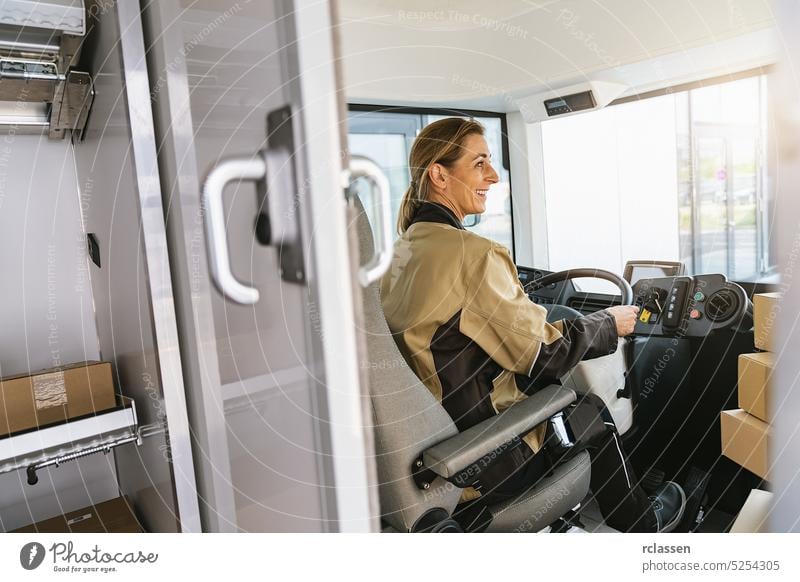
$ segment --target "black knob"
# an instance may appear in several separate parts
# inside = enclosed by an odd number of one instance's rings
[[[271,243],[271,227],[269,219],[266,213],[262,212],[257,215],[255,229],[256,237],[260,244],[266,246]]]
[[[727,320],[734,316],[739,307],[739,298],[733,290],[729,289],[722,289],[714,293],[708,298],[705,309],[706,316],[711,320],[716,322]]]

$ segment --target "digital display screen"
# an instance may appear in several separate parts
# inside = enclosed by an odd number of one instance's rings
[[[564,99],[556,99],[554,100],[550,100],[545,102],[546,107],[551,110],[557,108],[561,107],[565,107],[568,105]]]
[[[685,273],[685,266],[682,262],[666,261],[631,260],[626,263],[623,276],[631,285],[635,284],[638,280],[647,279],[681,276]]]
[[[667,269],[655,266],[637,266],[633,268],[630,282],[632,285],[640,279],[661,278],[671,276],[675,273],[673,268]]]
[[[548,116],[552,116],[585,110],[594,108],[596,104],[592,91],[585,91],[585,92],[551,98],[544,101],[544,105]]]

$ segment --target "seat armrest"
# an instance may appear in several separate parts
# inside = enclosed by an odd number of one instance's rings
[[[525,434],[538,425],[564,409],[577,398],[573,390],[557,385],[551,385],[516,403],[497,415],[483,421],[456,435],[425,450],[422,456],[424,467],[446,479],[451,478],[487,456],[501,451],[508,442]]]

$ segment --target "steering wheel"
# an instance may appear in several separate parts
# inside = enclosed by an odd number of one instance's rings
[[[631,286],[625,279],[607,270],[582,268],[562,271],[549,274],[534,280],[525,285],[525,292],[529,293],[552,284],[572,279],[589,277],[606,280],[616,285],[621,292],[621,305],[631,305],[633,301],[633,294]],[[583,315],[575,309],[562,305],[544,305],[548,312],[548,323],[562,319],[573,319]]]
[[[599,269],[574,269],[565,271],[556,272],[534,280],[525,285],[526,294],[551,284],[582,277],[590,277],[603,279],[613,283],[621,290],[621,305],[631,305],[633,301],[633,294],[631,286],[626,280],[611,272]],[[573,319],[583,316],[580,312],[567,306],[555,304],[544,305],[548,312],[547,321],[551,323],[563,319]],[[626,377],[630,374],[634,358],[633,343],[627,340],[624,344],[624,357],[626,372]],[[625,387],[617,391],[617,398],[632,399],[630,387],[626,381]]]

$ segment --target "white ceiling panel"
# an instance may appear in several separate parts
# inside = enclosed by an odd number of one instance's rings
[[[347,95],[351,101],[440,102],[474,101],[491,96],[500,108],[503,100],[588,78],[617,81],[632,64],[652,63],[654,67],[679,64],[686,70],[709,64],[701,52],[714,53],[720,45],[729,50],[740,38],[747,54],[754,56],[749,46],[776,24],[770,2],[763,0],[619,0],[463,1],[383,0],[372,1],[340,0],[341,39]],[[683,77],[679,70],[665,69],[662,75],[666,80]],[[711,68],[719,70],[720,53]],[[646,75],[649,84],[659,70]]]

